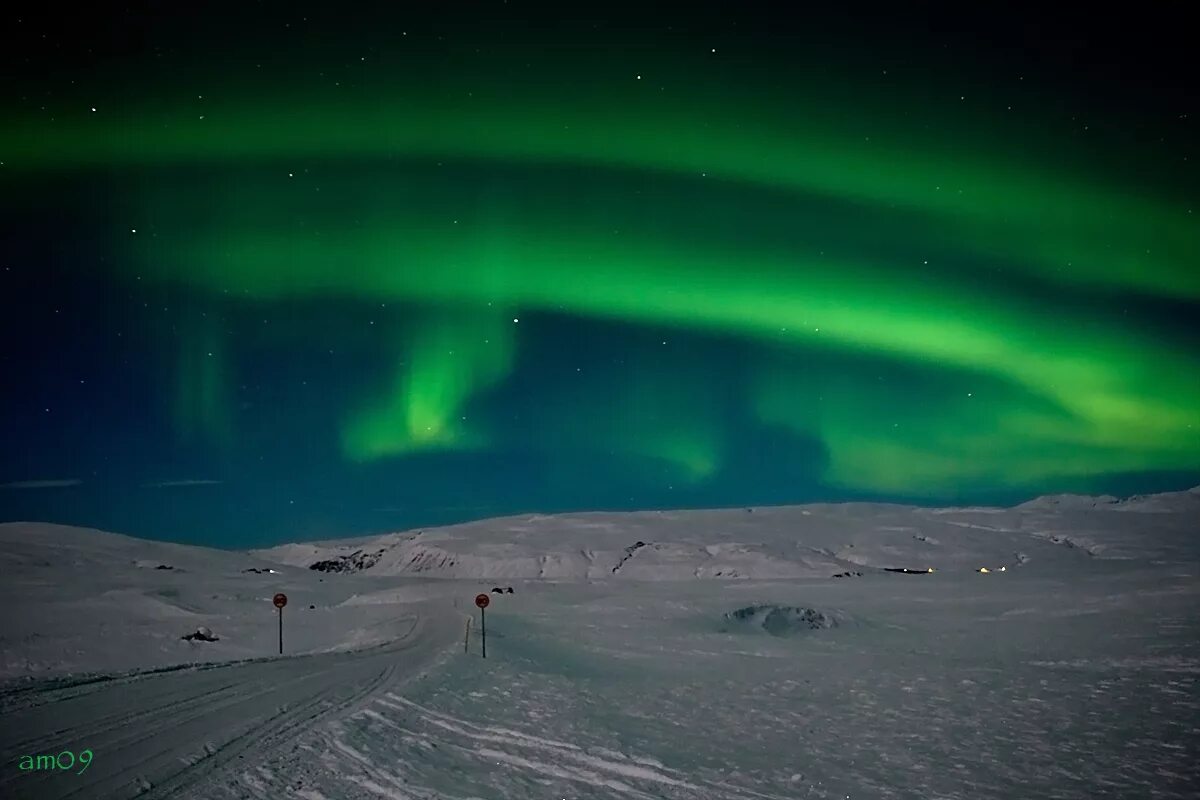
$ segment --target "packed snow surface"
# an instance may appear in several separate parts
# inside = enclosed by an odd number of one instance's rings
[[[295,544],[253,552],[219,551],[38,523],[1,524],[0,711],[0,798],[284,800],[615,798],[774,800],[808,798],[1194,798],[1200,787],[1200,491],[1129,498],[1054,496],[1012,508],[930,509],[872,504],[516,517],[346,541]],[[21,770],[23,756],[92,752],[88,768]],[[480,616],[471,599],[487,592],[487,659],[481,657]],[[274,593],[286,593],[281,657]]]

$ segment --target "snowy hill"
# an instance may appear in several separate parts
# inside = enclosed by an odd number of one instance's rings
[[[325,652],[388,642],[404,630],[405,623],[388,617],[338,608],[350,594],[331,585],[326,593],[312,573],[261,560],[247,553],[151,541],[101,531],[38,523],[0,523],[0,549],[5,563],[5,579],[0,585],[0,602],[13,612],[0,621],[0,677],[153,668],[194,662],[235,660],[269,655],[277,649],[273,593],[283,591],[293,599],[286,612],[306,621],[289,632],[287,652]],[[217,642],[193,642],[182,638],[203,625],[218,636]]]
[[[261,560],[322,571],[367,572],[373,575],[566,580],[595,579],[670,580],[828,577],[846,570],[900,568],[965,570],[1036,561],[1056,564],[1076,542],[1085,542],[1084,551],[1096,557],[1182,557],[1200,550],[1200,537],[1190,536],[1200,515],[1200,492],[1190,491],[1123,500],[1066,495],[1039,498],[1011,509],[934,509],[876,504],[849,504],[696,511],[665,511],[517,516],[362,539],[285,545],[253,552]],[[1150,510],[1165,516],[1149,526],[1130,527],[1130,519],[1097,512]]]
[[[1040,498],[1013,508],[934,509],[880,504],[821,504],[787,507],[516,516],[358,539],[284,545],[259,551],[237,552],[138,539],[114,533],[37,523],[0,523],[7,580],[0,591],[6,607],[32,610],[9,617],[0,628],[0,676],[82,670],[106,670],[252,657],[268,650],[272,639],[270,596],[283,590],[297,599],[289,613],[306,614],[309,623],[294,635],[293,650],[312,653],[385,641],[396,629],[361,608],[442,597],[449,591],[413,579],[452,579],[472,581],[745,581],[859,578],[895,568],[955,574],[1002,567],[1063,575],[1091,559],[1200,560],[1200,489],[1119,500],[1066,495]],[[221,641],[199,645],[179,638],[202,625],[215,631]]]
[[[349,540],[236,552],[140,540],[112,533],[33,523],[0,524],[5,580],[0,583],[0,755],[10,766],[26,756],[87,748],[95,755],[87,770],[3,771],[0,798],[107,800],[526,800],[530,798],[720,800],[946,797],[1193,797],[1197,781],[1200,650],[1200,491],[1127,499],[1051,496],[1010,508],[935,509],[866,504],[691,511],[528,515]],[[489,591],[485,662],[472,597]],[[275,592],[286,592],[283,657],[279,655]],[[213,641],[185,637],[199,628],[211,630]]]

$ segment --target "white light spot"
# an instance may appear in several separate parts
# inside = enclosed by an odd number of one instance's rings
[[[513,323],[519,323],[519,318],[513,318]]]

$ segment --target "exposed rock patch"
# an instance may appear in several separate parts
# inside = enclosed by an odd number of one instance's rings
[[[741,608],[725,614],[724,619],[728,625],[762,630],[771,635],[782,637],[838,627],[840,622],[834,615],[807,607],[794,607],[765,604],[759,604]]]
[[[220,639],[214,635],[210,629],[204,626],[200,626],[193,632],[185,635],[180,638],[189,641],[195,641],[214,642]]]
[[[646,546],[645,542],[639,540],[633,545],[626,547],[622,556],[616,565],[612,568],[611,573],[616,574],[619,570],[628,560],[632,558],[636,551]]]
[[[380,549],[369,553],[363,550],[358,550],[351,554],[330,559],[318,561],[308,566],[312,570],[330,573],[350,573],[359,572],[369,569],[375,565],[386,550]]]

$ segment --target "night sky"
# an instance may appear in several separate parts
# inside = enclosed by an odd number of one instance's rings
[[[467,4],[125,4],[83,13],[4,11],[0,129],[0,334],[0,517],[84,524],[149,537],[237,547],[392,530],[528,511],[734,506],[856,499],[933,503],[1007,503],[1058,490],[1131,494],[1200,484],[1200,210],[1194,66],[1183,6],[1140,6],[1132,20],[1069,10],[879,8],[744,4],[539,5],[514,1]]]

